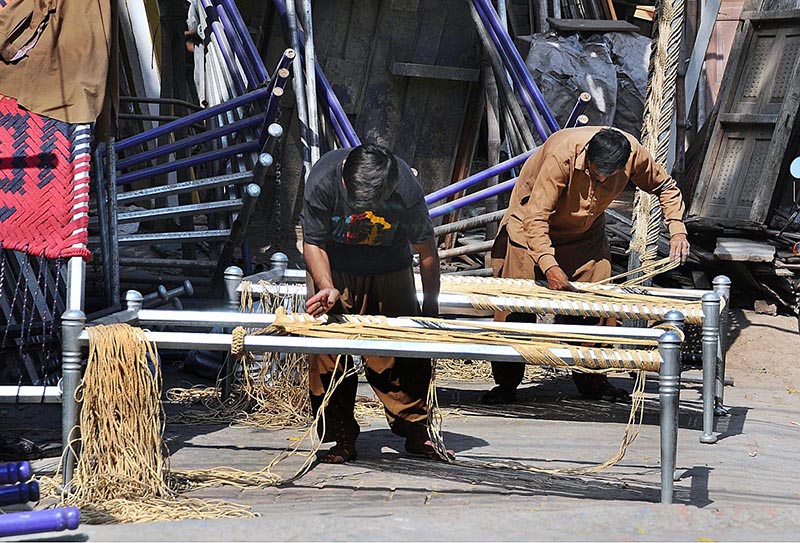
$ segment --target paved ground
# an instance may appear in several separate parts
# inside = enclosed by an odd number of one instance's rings
[[[597,476],[569,477],[478,467],[476,461],[514,461],[541,467],[571,467],[602,462],[617,451],[629,410],[624,406],[579,400],[570,379],[560,377],[525,387],[520,403],[504,408],[486,408],[477,399],[489,384],[441,383],[440,400],[444,407],[457,410],[444,419],[445,440],[461,460],[455,465],[425,462],[400,454],[402,443],[379,418],[363,429],[357,462],[347,466],[318,465],[303,478],[286,487],[241,491],[223,486],[194,494],[198,496],[220,498],[246,504],[262,516],[255,519],[209,520],[106,526],[81,526],[76,532],[31,536],[27,540],[161,540],[700,540],[797,540],[800,536],[800,478],[797,474],[797,453],[800,442],[800,367],[796,364],[800,346],[795,319],[736,311],[734,341],[729,356],[729,373],[736,385],[725,389],[730,416],[718,419],[719,443],[711,446],[699,444],[701,418],[700,385],[684,385],[681,395],[678,465],[681,478],[676,484],[676,506],[659,505],[659,460],[657,382],[650,380],[644,425],[641,434],[618,465]],[[301,432],[218,427],[167,427],[173,467],[196,468],[228,465],[244,469],[259,469]],[[58,420],[58,406],[7,414],[6,419],[41,427]],[[293,458],[278,470],[288,475],[296,462]],[[38,461],[37,469],[46,469],[53,461]],[[620,385],[630,387],[631,379],[619,378]]]

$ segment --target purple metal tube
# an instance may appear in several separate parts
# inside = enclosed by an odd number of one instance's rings
[[[244,21],[235,3],[231,0],[221,0],[221,2],[224,6],[238,32],[251,59],[259,77],[259,85],[269,80],[269,75],[255,45]],[[219,4],[220,0],[215,0],[215,3]]]
[[[429,211],[431,218],[437,217],[498,194],[513,189],[518,178],[514,178],[458,199],[434,208]]]
[[[280,60],[279,61],[274,73],[275,74],[270,81],[270,85],[268,85],[268,89],[274,86],[279,78],[278,77],[279,72],[284,69],[289,70],[291,76],[294,75],[291,66],[294,56],[294,50],[288,47],[284,52]]]
[[[263,82],[256,73],[250,57],[246,52],[243,44],[238,33],[226,11],[224,6],[217,1],[214,7],[225,32],[226,36],[236,55],[239,59],[244,70],[248,81],[248,88],[252,89],[257,87]]]
[[[580,94],[580,95],[572,111],[569,116],[567,121],[565,125],[565,128],[575,127],[579,116],[583,114],[586,108],[591,100],[591,96],[588,92],[584,92]]]
[[[0,464],[0,484],[13,483],[29,480],[31,474],[31,470],[29,462],[25,461],[20,462],[15,462]]]
[[[201,0],[205,12],[214,37],[215,37],[225,63],[230,73],[237,94],[242,95],[247,92],[246,85],[242,80],[236,64],[230,44],[227,39],[225,32],[214,5],[208,0]]]
[[[261,88],[195,113],[190,114],[182,118],[122,140],[116,144],[116,151],[119,152],[129,148],[157,138],[181,128],[186,127],[196,122],[205,120],[239,107],[267,97],[269,94],[269,90]]]
[[[210,162],[236,155],[248,153],[259,149],[260,145],[258,141],[247,142],[179,160],[170,162],[152,167],[134,171],[117,177],[117,185],[122,184],[127,184],[145,178],[164,174],[208,162]]]
[[[531,96],[516,70],[514,69],[511,61],[494,30],[481,10],[476,3],[476,9],[480,18],[484,23],[485,29],[496,50],[513,81],[517,92],[534,126],[542,141],[546,140],[549,134],[543,123],[542,118],[532,100]]]
[[[490,23],[511,61],[512,73],[515,69],[520,76],[551,131],[555,132],[560,128],[544,97],[536,84],[507,32],[502,26],[496,11],[488,0],[473,0],[480,13],[482,13],[484,19]]]
[[[457,193],[464,189],[482,181],[489,179],[522,164],[533,154],[535,150],[531,150],[489,168],[425,196],[425,201],[427,205]]]
[[[0,506],[6,505],[27,503],[28,502],[35,502],[39,501],[40,495],[38,481],[32,481],[22,482],[14,485],[0,486]]]
[[[263,123],[264,115],[257,115],[198,134],[163,146],[157,147],[151,150],[119,160],[117,163],[118,172],[124,170],[133,165],[152,160],[157,157],[167,155],[179,150],[184,149],[224,136],[257,126]]]
[[[0,537],[15,536],[53,531],[73,530],[79,527],[80,521],[80,510],[76,507],[66,507],[46,510],[4,514],[0,516]]]
[[[318,85],[322,87],[323,93],[326,97],[326,101],[332,115],[336,118],[345,137],[347,146],[353,147],[362,144],[352,125],[346,115],[336,95],[333,91],[318,62],[315,62],[315,71]],[[285,26],[287,17],[286,6],[284,0],[273,0]],[[299,29],[297,30],[301,42],[305,41],[303,32]],[[304,54],[301,50],[299,53]],[[345,144],[345,140],[341,143]]]
[[[279,107],[284,93],[283,87],[276,87],[273,90],[267,105],[267,108],[262,125],[259,138],[259,148],[263,146],[268,137],[268,126],[277,120]]]

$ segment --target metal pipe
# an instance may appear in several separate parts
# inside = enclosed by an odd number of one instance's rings
[[[99,224],[100,246],[103,255],[110,255],[111,250],[110,241],[110,224],[108,212],[108,201],[106,187],[108,180],[104,170],[105,165],[107,164],[103,157],[106,150],[105,144],[101,142],[97,147],[94,154],[94,164],[96,168],[97,176],[96,182],[97,192],[96,197],[97,219]],[[110,304],[111,296],[111,266],[103,266],[102,273],[106,303]]]
[[[248,315],[240,312],[241,295],[237,288],[241,283],[244,276],[242,269],[235,266],[230,266],[224,270],[223,278],[227,304],[227,309],[237,315]],[[222,401],[226,401],[230,396],[234,372],[235,368],[234,361],[229,351],[223,363],[223,369],[220,387]],[[233,327],[230,325],[228,329],[232,331]],[[230,351],[230,344],[227,349],[222,349]]]
[[[75,398],[75,393],[80,382],[82,354],[78,338],[83,331],[85,323],[85,314],[79,309],[71,307],[62,315],[62,373],[61,386],[63,391],[62,416],[62,446],[65,452],[62,456],[63,483],[66,488],[72,478],[76,459],[76,450],[79,446],[80,430],[78,423],[79,406]],[[70,285],[78,279],[70,278]],[[81,284],[84,277],[80,277]]]
[[[494,8],[488,0],[473,0],[480,11],[482,10],[485,15],[485,19],[491,25],[499,40],[501,45],[506,51],[511,62],[510,71],[512,75],[515,71],[530,94],[538,110],[542,115],[550,130],[554,132],[560,129],[558,124],[544,97],[536,84],[507,32],[503,29]]]
[[[311,0],[303,0],[304,15],[303,22],[305,29],[305,65],[308,82],[306,86],[308,115],[308,130],[310,153],[311,167],[320,159],[319,138],[318,102],[316,95],[316,83],[315,70],[316,58],[314,45],[313,22]],[[295,0],[288,0],[292,2]]]
[[[166,185],[120,193],[117,199],[118,203],[124,203],[157,197],[163,197],[171,195],[197,191],[201,189],[209,189],[221,186],[240,184],[250,181],[253,177],[251,172],[236,173],[194,180],[177,183],[173,185]]]
[[[200,0],[206,14],[208,26],[212,28],[212,40],[215,40],[225,63],[229,71],[232,83],[238,95],[244,95],[247,91],[247,84],[246,77],[243,78],[235,57],[224,27],[215,7],[210,0]]]
[[[32,386],[0,385],[0,403],[62,403],[62,390],[57,386]]]
[[[254,90],[246,94],[231,99],[227,101],[194,113],[188,115],[177,120],[119,141],[116,147],[117,153],[134,146],[139,145],[167,134],[173,132],[178,129],[187,127],[196,122],[205,120],[255,101],[265,99],[269,94],[269,90],[263,88]]]
[[[514,178],[503,182],[452,201],[434,208],[429,211],[431,218],[434,218],[457,209],[473,204],[484,199],[512,189],[518,178]]]
[[[163,104],[186,107],[188,109],[199,111],[203,109],[202,106],[183,100],[172,98],[155,98],[132,96],[120,96],[118,100],[122,103],[144,103],[148,104],[152,103],[157,104]]]
[[[583,114],[586,108],[591,101],[591,95],[587,92],[582,92],[579,97],[565,124],[565,128],[576,126],[577,120],[579,116]]]
[[[438,236],[454,232],[466,231],[475,228],[501,220],[506,210],[505,209],[483,214],[478,216],[441,225],[434,228],[434,236]]]
[[[201,214],[216,213],[239,210],[243,205],[243,199],[234,198],[229,200],[213,201],[197,204],[181,205],[169,207],[143,210],[119,214],[119,223],[144,222],[176,217],[187,216],[194,216]]]
[[[575,127],[580,127],[588,125],[589,121],[589,120],[588,116],[584,115],[579,115],[576,120]]]
[[[265,115],[256,115],[210,130],[202,132],[193,136],[134,155],[125,158],[118,161],[117,166],[119,171],[126,169],[133,165],[153,160],[158,157],[170,154],[180,150],[195,146],[219,137],[233,134],[259,125],[264,122]]]
[[[723,416],[728,414],[728,410],[724,406],[724,388],[726,368],[726,356],[728,348],[728,336],[730,329],[731,280],[727,276],[721,275],[714,278],[712,282],[713,289],[724,303],[724,306],[719,317],[719,336],[717,356],[715,407],[715,413],[719,416]]]
[[[546,140],[549,134],[535,105],[532,97],[528,89],[524,84],[518,71],[514,69],[513,62],[508,52],[504,47],[498,33],[488,21],[488,16],[485,15],[483,9],[477,2],[477,0],[473,0],[474,4],[490,38],[494,44],[495,48],[502,60],[504,67],[508,68],[507,72],[511,77],[516,87],[518,96],[520,97],[527,112],[537,132],[542,140]]]
[[[225,268],[232,258],[235,247],[241,244],[244,234],[246,231],[256,203],[261,193],[261,188],[255,183],[250,183],[246,188],[242,202],[241,209],[232,225],[229,237],[221,248],[216,270],[212,278],[212,284],[216,284],[223,279],[223,277],[226,272]]]
[[[46,510],[19,512],[0,515],[0,537],[24,535],[55,531],[73,530],[78,528],[80,521],[80,510],[76,507],[65,507]]]
[[[160,268],[207,269],[214,269],[216,266],[216,262],[208,261],[200,261],[185,259],[161,259],[155,258],[151,259],[143,258],[120,258],[120,265],[123,267]]]
[[[226,239],[230,233],[230,229],[213,229],[215,230],[176,232],[169,232],[137,234],[120,237],[120,245],[136,245],[154,243],[172,242],[194,240],[204,240],[209,241]]]
[[[254,65],[254,61],[245,49],[242,38],[233,23],[227,12],[226,7],[218,0],[214,0],[214,8],[223,27],[230,44],[233,48],[245,72],[248,84],[247,87],[251,89],[259,86],[267,80],[258,74]]]
[[[269,74],[261,58],[238,8],[232,0],[221,0],[231,17],[232,21],[238,32],[251,59],[259,77],[259,85],[269,80]],[[217,2],[220,0],[214,0]]]
[[[496,81],[499,89],[502,93],[503,100],[507,107],[518,129],[527,149],[534,149],[536,145],[527,122],[516,98],[500,55],[474,5],[468,2],[474,25],[483,46],[483,50],[487,56],[496,74]]]
[[[117,179],[117,184],[124,184],[131,183],[138,180],[161,175],[200,164],[247,153],[258,149],[260,146],[258,141],[251,141],[243,143],[174,161],[120,175]]]
[[[532,150],[507,160],[503,162],[472,175],[462,180],[447,186],[425,196],[425,202],[428,205],[457,193],[471,186],[489,179],[523,164],[532,155],[534,151]]]
[[[286,4],[287,10],[287,15],[291,46],[293,51],[297,52],[293,60],[293,69],[294,73],[293,88],[296,100],[297,113],[299,125],[301,149],[303,164],[303,174],[305,180],[311,168],[312,160],[311,162],[310,138],[308,123],[308,109],[306,101],[305,78],[303,64],[299,53],[300,49],[300,44],[298,38],[296,8],[293,0]]]
[[[717,438],[713,433],[714,422],[715,388],[717,376],[717,355],[719,347],[720,296],[714,292],[709,292],[702,297],[701,301],[703,314],[702,333],[703,386],[703,433],[700,439],[700,443],[712,444],[717,442]]]
[[[318,62],[314,61],[314,72],[317,80],[317,84],[322,87],[323,92],[322,94],[331,112],[331,116],[336,118],[344,138],[342,142],[344,146],[349,147],[360,145],[361,141],[350,122],[330,84],[324,74]],[[287,10],[285,0],[273,0],[274,4],[284,23],[287,23]],[[305,37],[303,31],[299,29],[297,30],[299,42],[305,42]],[[303,51],[297,51],[303,54]]]
[[[491,250],[494,244],[493,239],[488,241],[480,242],[476,243],[439,251],[438,254],[440,259],[453,258],[451,257],[484,252]]]
[[[280,103],[284,93],[284,89],[281,87],[275,87],[272,91],[268,103],[263,125],[265,128],[277,120]],[[266,141],[268,135],[266,130],[262,130],[259,140],[259,143],[262,147]]]
[[[108,154],[107,158],[108,162],[108,203],[110,234],[110,238],[108,260],[108,264],[111,269],[110,273],[111,283],[111,297],[109,301],[112,306],[119,303],[120,297],[119,256],[119,239],[118,216],[117,185],[117,169],[116,162],[117,158],[115,137],[110,137],[108,144]]]
[[[680,352],[681,346],[681,338],[676,332],[668,331],[659,340],[659,351],[662,361],[659,373],[660,432],[661,466],[661,504],[671,504],[673,501],[677,446],[678,409],[680,386],[681,358]]]

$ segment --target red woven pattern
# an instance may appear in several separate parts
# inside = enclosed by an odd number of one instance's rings
[[[0,241],[2,248],[22,251],[32,255],[50,258],[81,256],[88,260],[90,254],[86,247],[88,240],[88,214],[90,157],[88,143],[76,145],[72,142],[73,135],[81,125],[72,125],[44,117],[19,108],[15,99],[0,95]]]

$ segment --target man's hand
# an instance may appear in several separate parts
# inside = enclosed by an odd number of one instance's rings
[[[340,292],[334,288],[323,288],[306,301],[306,309],[309,314],[315,317],[318,317],[329,311],[340,297]]]
[[[576,289],[569,281],[568,277],[560,266],[553,266],[546,271],[545,273],[548,283],[549,288],[552,290],[575,291]]]
[[[670,241],[670,261],[680,261],[681,265],[685,263],[690,253],[690,246],[686,234],[678,233],[671,236]]]

